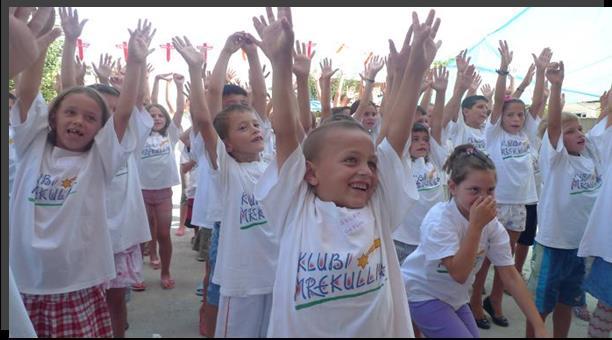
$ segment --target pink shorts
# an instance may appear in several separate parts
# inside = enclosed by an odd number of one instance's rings
[[[42,338],[61,337],[82,338],[86,337],[109,338],[113,336],[110,317],[103,287],[96,286],[76,291],[62,294],[36,295],[22,294],[23,301],[38,337]]]
[[[172,188],[167,188],[163,189],[153,190],[148,190],[142,189],[143,198],[145,203],[151,205],[157,205],[163,203],[168,200],[172,199]]]
[[[143,265],[143,260],[139,244],[131,247],[121,252],[114,254],[114,258],[116,271],[116,278],[106,283],[104,289],[118,288],[126,288],[132,285],[143,281],[141,273]]]

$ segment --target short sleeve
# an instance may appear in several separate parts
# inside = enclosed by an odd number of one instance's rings
[[[421,237],[421,247],[422,247],[427,261],[431,261],[440,260],[447,257],[455,255],[459,249],[461,240],[457,227],[448,222],[440,216],[431,216],[425,220],[421,230],[421,231],[426,234]]]
[[[178,142],[180,138],[181,130],[176,125],[173,120],[171,120],[167,130],[169,139],[171,143],[172,147],[175,147]]]
[[[494,145],[493,141],[499,139],[503,133],[503,129],[501,125],[502,119],[501,115],[497,121],[497,122],[493,124],[490,119],[487,119],[485,125],[485,136],[487,144],[492,146]]]
[[[494,266],[510,266],[515,264],[512,255],[510,245],[510,239],[506,230],[498,220],[494,219],[486,228],[491,228],[488,234],[488,247],[486,251],[486,256]]]
[[[130,118],[129,128],[132,129],[133,128],[136,132],[137,144],[136,149],[138,153],[144,146],[146,142],[147,138],[150,134],[154,123],[152,118],[148,111],[144,110],[137,110],[137,112],[133,113]]]
[[[524,128],[525,133],[526,133],[531,145],[537,145],[537,133],[540,122],[541,122],[541,118],[537,115],[535,119],[531,114],[532,113],[526,113],[526,118]]]
[[[568,156],[568,154],[564,146],[562,134],[560,136],[555,149],[551,142],[547,131],[546,131],[542,140],[539,158],[539,165],[542,172],[542,178],[547,178],[549,173],[554,166],[564,158]]]
[[[114,125],[114,119],[110,117],[100,131],[96,135],[94,141],[94,146],[101,157],[107,182],[110,183],[118,170],[124,165],[130,153],[134,151],[137,145],[137,135],[133,126],[132,128],[133,121],[131,117],[121,142],[119,142]],[[131,115],[138,114],[138,110],[134,109]]]
[[[36,137],[42,133],[47,133],[49,125],[48,120],[48,107],[41,93],[39,93],[34,100],[28,111],[27,118],[24,122],[21,121],[20,110],[21,101],[18,98],[10,113],[10,121],[15,133],[14,143],[15,145],[15,149],[18,159],[22,159],[24,154]]]
[[[441,146],[434,138],[430,138],[430,153],[432,162],[438,169],[442,169],[445,162],[450,155],[448,148],[445,146]]]
[[[288,224],[291,213],[299,209],[299,206],[305,203],[306,195],[308,191],[308,186],[303,178],[306,171],[306,162],[300,145],[298,146],[286,160],[279,171],[276,158],[273,160],[266,169],[256,185],[254,193],[256,200],[262,202],[264,213],[269,222],[269,226],[274,229],[276,235],[280,237],[285,228]]]
[[[379,145],[377,149],[379,180],[375,195],[380,195],[383,210],[383,214],[389,217],[391,232],[401,224],[410,208],[418,199],[418,193],[415,181],[411,180],[413,178],[412,173],[411,161],[409,157],[401,159],[386,138]]]

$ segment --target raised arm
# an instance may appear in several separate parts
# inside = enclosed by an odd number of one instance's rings
[[[494,91],[489,84],[485,84],[480,88],[481,90],[482,95],[487,98],[488,102],[488,103],[492,103]]]
[[[172,79],[172,73],[164,73],[166,74],[162,74],[156,75],[154,81],[151,94],[151,102],[154,104],[159,104],[159,82],[160,80],[169,81]]]
[[[279,8],[275,19],[272,9],[268,7],[266,9],[269,25],[263,16],[253,18],[254,25],[262,41],[257,43],[271,62],[272,68],[272,98],[274,113],[272,119],[273,128],[275,132],[277,149],[276,156],[279,171],[286,160],[299,145],[298,136],[298,116],[296,99],[292,87],[292,49],[294,37],[291,12],[290,8]]]
[[[92,62],[92,67],[97,77],[98,82],[106,85],[110,85],[110,79],[112,72],[113,67],[115,66],[115,62],[109,54],[100,54],[98,66]]]
[[[253,108],[264,121],[270,118],[265,115],[266,97],[266,86],[262,68],[257,50],[257,46],[254,42],[255,38],[249,33],[244,33],[244,41],[243,39],[242,47],[246,54],[249,65],[249,82],[251,89],[250,100],[251,98],[251,105]]]
[[[544,111],[545,102],[546,100],[544,95],[545,91],[545,73],[546,69],[550,62],[552,55],[550,48],[544,48],[538,57],[532,54],[534,60],[535,68],[536,79],[531,108],[530,111],[532,115],[542,115]]]
[[[433,94],[433,90],[431,86],[431,85],[433,81],[433,72],[432,70],[428,70],[425,75],[421,88],[422,96],[420,104],[420,106],[426,109],[431,102],[431,98]]]
[[[438,144],[443,145],[442,140],[442,122],[445,99],[445,94],[448,84],[449,71],[444,67],[439,67],[433,70],[433,78],[432,87],[436,92],[435,102],[431,122],[431,130],[432,136]]]
[[[452,97],[449,100],[444,109],[442,124],[442,128],[445,128],[451,120],[455,121],[457,120],[463,96],[476,77],[477,73],[476,74],[474,65],[469,65],[462,72],[457,74],[457,78],[456,80]]]
[[[148,49],[152,36],[151,29],[151,25],[146,19],[141,27],[141,21],[139,20],[137,29],[134,32],[130,31],[130,39],[128,45],[128,59],[126,62],[126,74],[124,80],[124,85],[119,97],[115,114],[113,115],[115,130],[119,141],[121,141],[127,127],[132,112],[137,103],[137,99],[140,88],[139,82],[141,77],[142,68],[146,63],[147,55],[153,51]]]
[[[412,25],[414,36],[414,40],[412,44],[401,84],[398,89],[398,95],[388,117],[382,122],[388,126],[386,138],[399,156],[401,157],[410,133],[418,101],[419,88],[423,77],[425,73],[429,68],[434,59],[441,42],[435,43],[434,41],[440,22],[439,18],[434,21],[435,11],[431,10],[425,22],[421,24],[415,11],[412,15],[413,21]]]
[[[469,87],[467,93],[467,97],[477,95],[477,91],[482,81],[480,74],[476,73],[476,75]]]
[[[85,76],[87,72],[87,68],[86,64],[81,61],[78,56],[75,56],[75,68],[76,76],[75,80],[77,86],[84,86],[85,84]]]
[[[551,84],[550,93],[548,115],[548,134],[551,145],[556,148],[562,133],[561,108],[561,91],[564,75],[564,65],[562,61],[558,63],[554,62],[549,65],[546,71],[546,76]]]
[[[76,9],[63,7],[59,9],[62,27],[65,37],[62,53],[62,63],[61,68],[62,86],[63,90],[66,90],[77,85],[76,80],[76,66],[74,62],[74,57],[76,49],[77,39],[81,34],[84,26],[88,19],[79,22],[78,13]]]
[[[332,60],[325,57],[320,65],[321,69],[321,74],[319,80],[320,87],[321,91],[320,99],[321,105],[321,120],[325,119],[331,116],[331,78],[339,69],[333,69],[332,64]]]
[[[310,131],[312,123],[312,116],[310,108],[310,97],[308,83],[311,61],[315,53],[314,51],[309,56],[305,43],[296,41],[294,50],[293,51],[293,72],[296,76],[297,88],[297,99],[299,110],[299,119],[304,135]]]
[[[176,106],[176,110],[173,117],[173,120],[176,126],[180,129],[182,128],[182,118],[184,113],[185,103],[185,96],[183,90],[185,79],[183,75],[176,73],[173,74],[173,79],[176,86],[177,96]]]
[[[535,64],[531,64],[525,76],[522,81],[513,93],[511,97],[519,99],[522,95],[527,87],[531,84],[535,70]]]
[[[243,33],[238,32],[231,35],[227,40],[221,52],[209,79],[209,85],[207,94],[210,112],[215,115],[222,110],[222,96],[229,60],[233,53],[235,53],[241,46],[243,38]],[[192,91],[194,90],[193,85],[193,78],[192,81]]]
[[[353,115],[355,119],[361,122],[362,117],[370,103],[373,88],[375,81],[376,76],[381,69],[384,65],[384,59],[378,56],[373,56],[369,61],[365,69],[362,77],[365,82],[365,87],[361,93],[359,105]]]
[[[491,115],[491,123],[494,125],[501,116],[506,91],[506,78],[509,73],[508,68],[512,60],[513,54],[509,49],[508,45],[506,41],[499,41],[500,46],[498,50],[501,56],[500,67],[497,71],[498,73],[498,78],[496,84],[493,108]]]
[[[190,77],[190,111],[194,119],[194,123],[199,127],[211,164],[214,169],[218,168],[216,151],[218,136],[213,124],[213,118],[209,110],[206,99],[202,77],[202,68],[204,61],[203,55],[193,47],[189,40],[185,36],[183,41],[179,36],[172,39],[175,48],[183,57],[188,65]]]

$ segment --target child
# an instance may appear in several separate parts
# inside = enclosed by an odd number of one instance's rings
[[[583,286],[585,290],[598,299],[597,306],[590,319],[588,333],[589,337],[605,338],[609,336],[612,326],[612,254],[610,246],[612,240],[609,226],[612,219],[610,211],[612,192],[612,127],[612,90],[607,93],[607,105],[602,111],[602,115],[606,117],[591,129],[590,134],[596,145],[600,147],[600,152],[602,156],[602,164],[607,164],[606,171],[603,176],[603,183],[601,192],[595,202],[578,251],[578,256],[584,257],[591,256],[595,257],[590,271],[586,276]]]
[[[572,314],[571,307],[584,305],[585,301],[584,291],[581,287],[585,273],[585,260],[577,255],[580,242],[595,200],[600,191],[602,178],[602,167],[598,153],[590,139],[582,133],[582,128],[576,116],[561,112],[561,90],[565,66],[561,63],[550,63],[545,75],[551,84],[549,106],[548,128],[542,141],[539,163],[544,181],[538,212],[539,228],[532,258],[532,271],[528,284],[534,294],[536,306],[543,319],[553,311],[554,337],[567,337],[571,323]],[[533,335],[533,330],[527,325],[527,336]]]
[[[427,126],[417,123],[413,125],[409,150],[411,161],[412,175],[419,193],[419,199],[406,217],[403,223],[393,233],[394,242],[400,264],[415,250],[419,243],[421,222],[431,207],[444,200],[444,191],[442,185],[442,166],[448,155],[447,150],[440,146],[440,128],[444,103],[444,95],[448,78],[448,71],[440,68],[434,71],[434,86],[436,90],[436,102],[434,124],[436,128],[432,130],[433,141]]]
[[[377,73],[381,70],[384,65],[384,60],[378,56],[374,56],[369,62],[364,70],[363,79],[366,85],[359,100],[355,101],[350,108],[350,112],[353,117],[362,124],[372,137],[373,142],[376,142],[379,136],[381,127],[380,126],[381,119],[379,115],[378,108],[371,100],[373,87]]]
[[[15,105],[11,118],[16,134],[15,144],[20,162],[15,181],[15,192],[10,209],[10,259],[16,281],[38,337],[112,337],[112,328],[101,284],[115,277],[112,249],[107,220],[105,203],[109,184],[136,144],[136,136],[129,126],[131,113],[135,105],[139,69],[145,61],[148,52],[145,33],[138,29],[131,33],[126,78],[126,86],[119,99],[117,110],[112,119],[103,99],[97,91],[82,87],[74,87],[60,94],[48,109],[40,94],[36,95],[41,83],[45,52],[36,63],[22,74],[19,84],[19,102]]]
[[[516,242],[526,225],[526,204],[538,201],[535,183],[531,146],[536,142],[537,129],[539,122],[539,117],[535,111],[527,114],[525,104],[519,99],[508,99],[503,96],[506,86],[507,70],[512,59],[512,53],[509,49],[507,43],[500,41],[501,64],[498,73],[493,110],[485,128],[487,151],[499,171],[497,173],[498,178],[496,190],[497,216],[499,220],[508,232],[510,239],[510,245],[513,255]],[[502,311],[503,287],[497,273],[495,276],[490,296],[482,302],[482,292],[490,264],[486,259],[477,275],[474,284],[470,305],[480,327],[485,329],[490,327],[480,306],[488,313],[495,324],[504,327],[509,325],[508,321],[503,315]]]
[[[397,260],[390,233],[404,220],[406,208],[411,206],[417,195],[408,183],[410,176],[409,163],[400,159],[410,133],[405,127],[412,125],[421,78],[436,54],[436,46],[433,41],[440,19],[434,25],[434,11],[430,12],[425,24],[419,24],[418,17],[413,13],[414,42],[410,53],[399,56],[396,62],[403,64],[405,72],[397,76],[403,79],[397,90],[400,95],[385,121],[387,133],[377,151],[366,129],[355,121],[343,119],[326,123],[312,131],[301,146],[298,137],[299,128],[291,84],[291,49],[293,38],[290,9],[280,8],[278,20],[274,20],[270,8],[267,12],[271,22],[269,26],[253,18],[263,40],[260,45],[271,61],[273,70],[272,98],[274,107],[273,125],[277,139],[277,156],[257,185],[256,196],[262,200],[266,215],[270,219],[271,237],[280,238],[280,251],[268,337],[322,337],[326,336],[365,337],[413,337],[406,301],[398,298],[404,294]]]
[[[138,168],[152,239],[149,243],[149,253],[153,269],[160,269],[160,262],[157,256],[157,243],[159,243],[159,256],[161,260],[161,285],[163,289],[174,289],[175,282],[170,273],[170,265],[172,254],[172,244],[170,236],[170,228],[172,216],[172,186],[179,185],[180,181],[174,151],[176,144],[179,140],[183,110],[179,108],[172,119],[164,107],[158,104],[149,104],[145,108],[150,114],[154,122],[151,134],[149,135],[138,160]],[[182,83],[177,83],[178,92],[182,94]]]
[[[219,198],[225,205],[221,221],[218,261],[213,280],[221,286],[221,296],[215,337],[249,336],[254,337],[263,336],[267,327],[278,247],[274,239],[269,238],[264,231],[267,220],[253,194],[254,185],[268,164],[259,157],[264,148],[264,136],[260,117],[249,107],[242,105],[230,105],[212,119],[204,96],[200,72],[203,61],[202,55],[187,41],[183,42],[179,37],[172,39],[175,47],[189,65],[192,99],[191,108],[203,138],[208,162],[217,174],[221,189]]]
[[[421,242],[416,250],[403,262],[402,269],[407,291],[411,314],[415,323],[426,337],[480,337],[472,314],[467,304],[469,288],[485,256],[493,262],[528,321],[534,324],[538,336],[546,336],[545,327],[537,312],[526,287],[513,264],[508,235],[495,217],[496,213],[494,194],[496,182],[496,173],[494,164],[486,155],[470,144],[457,147],[447,161],[444,168],[449,174],[449,189],[452,197],[450,201],[436,204],[427,214],[421,227]]]

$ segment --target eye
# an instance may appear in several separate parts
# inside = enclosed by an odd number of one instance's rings
[[[72,115],[76,114],[76,111],[72,109],[67,109],[66,108],[65,113],[69,115]]]
[[[355,157],[348,157],[344,159],[344,163],[351,165],[353,165],[357,164],[357,158]]]
[[[260,126],[260,124],[261,123],[257,122],[253,124],[253,126],[259,128]]]
[[[470,191],[470,193],[476,194],[480,191],[479,190],[478,188],[472,188],[468,189]]]
[[[97,119],[93,116],[90,115],[86,116],[86,120],[90,122],[95,122],[96,120]]]
[[[368,166],[372,171],[376,171],[377,169],[377,162],[375,161],[370,161],[368,162]]]

